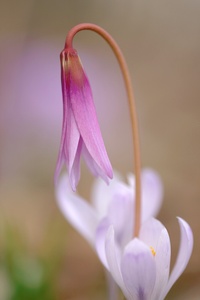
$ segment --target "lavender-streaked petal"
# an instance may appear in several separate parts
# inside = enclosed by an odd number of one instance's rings
[[[193,234],[191,229],[187,222],[180,218],[178,218],[179,226],[180,226],[181,238],[180,244],[179,251],[176,262],[170,275],[170,276],[166,289],[164,293],[163,298],[165,298],[165,297],[172,286],[175,282],[180,276],[186,267],[191,256],[192,251],[193,247]]]
[[[68,184],[68,178],[66,175],[61,177],[56,188],[56,198],[59,206],[63,214],[71,225],[94,247],[95,235],[96,230],[99,220],[96,213],[88,203],[73,192],[71,190]]]
[[[151,299],[160,299],[161,294],[163,290],[167,284],[169,276],[170,264],[171,252],[170,239],[168,233],[166,229],[162,224],[162,223],[157,220],[152,218],[143,224],[140,230],[140,239],[147,245],[152,248],[153,251],[155,251],[155,257],[154,257],[156,265],[156,280],[154,288]]]
[[[122,290],[124,294],[127,298],[128,300],[129,294],[124,284],[121,272],[120,265],[121,255],[121,251],[118,246],[115,242],[115,238],[114,229],[112,225],[111,225],[107,232],[106,236],[105,247],[106,256],[109,269],[109,270],[111,273],[116,282]]]
[[[87,77],[82,69],[81,87],[80,85],[78,89],[76,80],[72,80],[71,84],[70,97],[72,108],[76,121],[79,130],[88,151],[95,162],[102,171],[107,177],[112,178],[113,174],[112,173],[112,169],[104,144],[102,136],[100,130],[93,101],[91,89]]]
[[[123,280],[125,285],[131,296],[127,299],[147,300],[151,299],[151,295],[155,284],[156,278],[156,269],[155,260],[151,252],[150,248],[137,238],[134,238],[125,248],[124,253],[122,257],[121,264],[121,268]]]
[[[119,288],[112,276],[110,272],[106,270],[106,275],[108,290],[108,299],[110,300],[114,300],[118,299],[119,292]]]
[[[115,231],[115,238],[119,245],[123,248],[131,238],[133,235],[133,203],[132,194],[129,190],[128,187],[123,184],[122,185],[118,185],[118,186],[108,207],[107,217],[109,218],[111,225],[112,223]]]

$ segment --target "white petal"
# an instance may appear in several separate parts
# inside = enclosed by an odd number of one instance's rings
[[[154,257],[156,265],[156,281],[152,295],[150,299],[160,299],[160,295],[161,295],[166,286],[168,281],[170,265],[171,251],[170,241],[168,233],[165,227],[157,220],[152,218],[144,223],[141,228],[140,233],[140,239],[146,243],[150,247],[152,247],[155,252],[155,256]]]
[[[133,235],[133,193],[131,193],[127,187],[128,186],[122,186],[116,190],[116,194],[113,197],[108,208],[108,212],[107,215],[109,219],[111,224],[113,224],[113,225],[115,232],[115,238],[121,248],[123,248],[131,239]]]
[[[92,208],[86,201],[79,197],[76,193],[72,192],[70,187],[68,185],[68,179],[67,175],[62,176],[58,183],[56,190],[56,196],[58,204],[62,212],[70,224],[94,247],[95,236],[95,232],[97,227],[98,222],[98,218],[95,211]]]
[[[144,169],[142,172],[142,223],[150,217],[153,217],[157,215],[161,206],[163,198],[163,188],[162,183],[158,174],[154,171],[150,169]]]
[[[131,296],[127,299],[149,300],[154,287],[155,282],[156,278],[156,267],[154,258],[148,246],[137,238],[135,238],[126,246],[121,262],[121,270],[124,283]]]
[[[107,262],[107,260],[105,250],[106,235],[109,228],[111,224],[110,223],[108,219],[109,218],[105,218],[103,219],[102,219],[98,226],[96,231],[95,244],[96,250],[101,261],[105,267],[105,268],[109,269]]]
[[[141,174],[142,194],[142,222],[143,222],[149,218],[157,215],[161,206],[163,198],[163,186],[161,180],[159,176],[154,170],[150,169],[143,169]],[[131,189],[133,190],[133,196],[135,199],[135,177],[132,173],[128,175],[128,180],[130,188]]]
[[[181,239],[180,244],[179,251],[175,265],[170,275],[170,277],[163,298],[165,297],[172,286],[175,282],[180,276],[186,267],[190,258],[192,252],[193,246],[193,234],[191,229],[187,222],[180,218],[178,218],[181,234]]]
[[[113,226],[109,226],[111,227],[109,228],[106,236],[105,248],[107,261],[109,269],[112,275],[116,282],[122,290],[126,297],[128,298],[129,294],[128,291],[127,291],[123,281],[121,272],[120,267],[120,251],[116,243],[115,244],[114,230]]]
[[[112,276],[110,272],[106,270],[106,275],[108,290],[108,299],[110,300],[114,300],[118,299],[119,292],[119,288]]]
[[[94,206],[97,211],[100,218],[102,218],[106,216],[108,210],[108,206],[117,188],[120,183],[121,178],[119,174],[115,172],[114,175],[113,179],[108,185],[103,181],[99,178],[95,180],[92,191],[91,196],[91,200]]]

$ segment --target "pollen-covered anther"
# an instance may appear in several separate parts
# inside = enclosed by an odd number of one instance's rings
[[[150,249],[151,251],[153,256],[157,255],[156,254],[156,253],[155,249],[151,246],[150,245]]]

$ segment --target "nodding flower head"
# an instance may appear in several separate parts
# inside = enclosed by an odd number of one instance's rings
[[[76,187],[80,178],[80,158],[82,154],[87,164],[93,175],[102,177],[108,183],[108,178],[112,178],[112,169],[104,144],[97,119],[91,88],[88,79],[85,73],[79,57],[76,50],[72,48],[65,48],[61,53],[60,57],[61,61],[61,77],[63,100],[63,120],[61,140],[60,149],[55,174],[55,181],[57,179],[64,163],[68,170],[70,183],[73,190],[76,190]]]

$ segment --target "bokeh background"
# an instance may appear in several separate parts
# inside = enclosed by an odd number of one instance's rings
[[[55,199],[53,177],[59,145],[62,120],[62,103],[60,83],[60,68],[59,55],[64,45],[65,36],[71,27],[82,22],[93,22],[103,27],[115,38],[125,55],[130,71],[133,83],[139,120],[142,155],[142,165],[153,168],[158,171],[163,181],[165,191],[164,202],[159,217],[169,231],[172,242],[172,262],[174,262],[179,244],[179,230],[175,216],[180,216],[189,222],[193,230],[195,241],[193,255],[185,272],[172,289],[166,299],[200,299],[200,180],[200,85],[199,81],[200,75],[200,2],[196,0],[177,0],[171,1],[141,0],[59,0],[0,0],[0,296],[0,300],[71,299],[106,299],[106,287],[103,269],[95,254],[83,238],[71,228],[58,209]],[[125,175],[132,170],[133,154],[129,116],[123,83],[116,60],[109,47],[104,41],[92,32],[81,32],[75,38],[74,45],[78,50],[92,86],[99,120],[107,149],[114,168]],[[93,179],[83,164],[79,193],[89,199]]]

